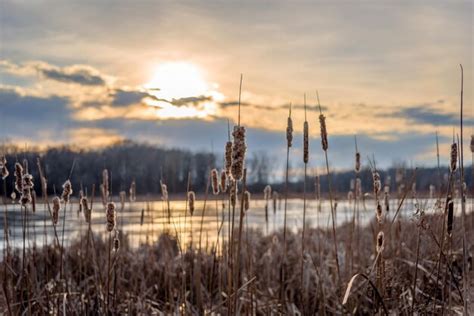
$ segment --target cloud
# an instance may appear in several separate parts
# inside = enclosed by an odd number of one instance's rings
[[[127,106],[135,104],[142,103],[143,99],[147,98],[151,98],[156,100],[157,98],[151,94],[145,91],[119,89],[115,89],[112,95],[112,105],[121,107],[122,106]]]
[[[2,69],[6,72],[11,74],[23,76],[31,76],[37,74],[47,79],[65,83],[70,83],[88,86],[103,86],[107,84],[107,78],[93,67],[86,65],[73,65],[62,67],[55,66],[48,63],[37,61],[29,62],[22,64],[17,64],[7,60],[0,60],[0,69]]]
[[[423,124],[433,125],[438,126],[457,126],[459,123],[459,115],[452,113],[442,113],[431,104],[421,104],[417,105],[404,108],[394,113],[394,116],[407,119],[412,122]],[[468,125],[474,124],[474,119],[470,118],[464,118],[464,123]],[[442,101],[437,103],[443,103]]]

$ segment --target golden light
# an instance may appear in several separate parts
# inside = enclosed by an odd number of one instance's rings
[[[149,90],[149,93],[165,101],[149,100],[148,104],[157,107],[156,113],[158,117],[165,119],[174,118],[203,118],[216,113],[216,108],[215,101],[219,101],[223,99],[223,95],[217,91],[217,85],[209,83],[205,78],[201,69],[197,66],[191,63],[185,62],[168,62],[160,65],[154,70],[152,79],[144,87]],[[197,97],[212,97],[211,101],[198,102],[200,104],[172,105],[172,101],[184,98]]]

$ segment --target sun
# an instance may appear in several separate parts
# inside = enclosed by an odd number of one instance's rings
[[[197,66],[191,63],[185,62],[168,62],[157,66],[153,73],[153,77],[152,78],[145,87],[153,90],[155,95],[158,97],[169,100],[197,96],[204,95],[209,92],[209,85],[204,78],[202,70]]]
[[[157,66],[154,70],[151,80],[144,86],[157,100],[149,100],[148,104],[156,107],[156,114],[160,119],[199,118],[205,118],[216,114],[217,109],[216,102],[223,100],[223,95],[218,90],[218,85],[207,81],[200,67],[188,62],[167,62]],[[205,97],[206,101],[200,102],[195,104],[191,103],[185,104],[176,104],[176,100],[187,98],[198,98]]]

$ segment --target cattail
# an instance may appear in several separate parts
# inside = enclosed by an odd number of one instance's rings
[[[267,200],[271,197],[271,194],[272,190],[270,185],[266,185],[264,189],[264,199]]]
[[[221,171],[220,184],[220,189],[222,193],[228,192],[227,191],[227,175],[225,170],[223,170]]]
[[[213,193],[214,195],[218,195],[219,193],[219,184],[218,173],[217,169],[212,169],[211,172],[211,181]]]
[[[320,114],[319,116],[321,135],[321,139],[322,149],[325,151],[329,150],[328,149],[328,145],[327,130],[326,126],[325,117],[323,114]]]
[[[52,201],[53,205],[52,210],[52,220],[54,225],[56,225],[58,222],[59,218],[59,214],[61,207],[60,202],[60,198],[56,196],[55,196]]]
[[[304,123],[304,135],[303,144],[304,150],[303,151],[304,155],[303,160],[305,164],[308,163],[309,157],[309,130],[308,123],[306,120]]]
[[[249,209],[251,195],[249,191],[245,191],[244,194],[244,210],[246,213]]]
[[[231,176],[232,157],[232,143],[233,142],[230,141],[226,142],[225,151],[225,170],[226,174],[228,177]]]
[[[234,130],[232,134],[234,139],[232,151],[232,160],[231,173],[233,178],[238,181],[242,179],[244,166],[245,156],[246,151],[245,136],[245,128],[242,126],[234,126]]]
[[[88,200],[86,196],[82,196],[80,200],[81,207],[84,213],[84,216],[86,223],[90,223],[91,217],[91,209],[90,209],[88,204]]]
[[[291,116],[291,112],[290,111],[290,116],[288,117],[286,133],[287,142],[287,146],[288,148],[292,147],[293,133],[293,124]]]
[[[453,228],[454,214],[454,204],[451,195],[449,195],[447,199],[448,207],[447,229],[447,233],[451,236]]]
[[[102,197],[104,204],[108,201],[109,197],[109,174],[107,169],[104,169],[102,172],[102,188],[101,186],[102,192]]]
[[[376,249],[377,253],[381,253],[384,249],[384,233],[381,231],[380,231],[377,236],[377,240]]]
[[[471,135],[470,149],[473,154],[474,154],[474,135]]]
[[[140,222],[140,226],[143,226],[144,222],[144,214],[145,210],[143,209],[142,208]]]
[[[457,144],[455,143],[454,142],[451,146],[450,166],[450,168],[451,172],[455,172],[457,168],[457,159],[458,153]]]
[[[162,197],[163,202],[164,201],[168,201],[168,194],[167,185],[161,181],[160,181]]]
[[[383,223],[382,222],[382,218],[383,214],[382,211],[382,207],[379,202],[380,201],[377,201],[376,210],[376,217],[379,224]]]
[[[113,202],[109,202],[107,203],[106,214],[106,219],[107,221],[106,228],[108,232],[112,232],[115,226],[116,222],[115,204]]]
[[[18,193],[22,193],[22,184],[23,180],[22,180],[24,172],[23,169],[22,165],[20,163],[16,162],[15,165],[15,188]]]
[[[356,173],[359,173],[361,168],[361,157],[359,152],[356,152],[355,157],[355,165],[354,169]]]
[[[315,177],[315,188],[316,198],[319,202],[320,201],[321,195],[320,178],[319,174],[318,176],[317,174]]]
[[[189,191],[188,193],[189,211],[192,217],[195,209],[195,192],[193,191]]]
[[[385,191],[384,194],[384,203],[386,212],[389,212],[390,208],[389,201],[389,195],[388,191]]]
[[[379,192],[381,188],[381,183],[380,176],[378,172],[374,171],[372,174],[373,178],[373,183],[374,193],[376,196]]]
[[[354,197],[354,194],[352,190],[349,190],[347,195],[347,199],[349,200],[350,203],[353,199]]]
[[[126,194],[126,192],[124,191],[120,191],[119,194],[121,206],[122,211],[123,210],[125,206]]]
[[[129,196],[130,202],[135,202],[136,200],[136,183],[134,179],[131,183],[129,191]]]
[[[34,185],[33,182],[33,178],[30,174],[26,173],[24,173],[22,177],[21,186],[22,190],[20,200],[21,205],[24,206],[33,202],[33,197],[31,191]]]
[[[3,156],[0,160],[0,168],[2,180],[4,180],[8,177],[9,173],[7,166],[7,161],[5,156]]]
[[[278,192],[277,191],[273,191],[272,193],[273,203],[273,211],[275,215],[276,213],[277,207],[277,203],[279,196]]]
[[[73,192],[72,188],[72,184],[71,184],[70,180],[66,180],[62,187],[63,187],[63,191],[61,197],[62,201],[66,203],[68,203],[70,198],[70,196]]]
[[[118,231],[116,231],[115,236],[113,242],[113,249],[116,253],[119,249],[120,247],[120,241],[118,237]]]

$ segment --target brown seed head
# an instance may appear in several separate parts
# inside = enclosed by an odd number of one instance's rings
[[[249,209],[250,201],[251,197],[251,193],[249,191],[245,191],[244,196],[244,210],[246,213]]]
[[[59,197],[55,196],[52,201],[53,205],[52,210],[52,220],[54,225],[56,225],[58,223],[59,217],[59,212],[61,208],[60,199]]]
[[[309,128],[308,123],[306,120],[304,123],[304,135],[303,144],[304,146],[303,151],[304,155],[303,159],[304,163],[308,163],[309,157]]]
[[[241,180],[243,176],[244,165],[246,149],[245,138],[245,128],[242,126],[234,126],[234,130],[232,134],[234,139],[232,151],[232,165],[231,169],[232,177],[236,180]]]
[[[190,191],[189,190],[188,194],[189,212],[192,217],[195,209],[195,193],[194,191]]]
[[[220,184],[220,189],[222,193],[228,192],[227,191],[227,175],[225,170],[223,170],[221,171]]]
[[[325,119],[325,115],[321,114],[319,116],[321,135],[321,139],[322,149],[325,151],[329,150],[328,149],[328,137]]]
[[[384,247],[384,233],[381,231],[380,231],[377,236],[377,242],[376,249],[377,253],[381,253],[383,251]]]
[[[219,193],[219,184],[218,173],[217,169],[212,169],[211,172],[211,181],[213,193],[214,195],[218,195]]]
[[[231,175],[232,157],[232,143],[233,142],[229,141],[226,143],[225,150],[225,171],[228,177],[232,176]]]
[[[457,144],[455,143],[454,142],[451,146],[450,163],[450,168],[451,172],[455,172],[457,168],[457,163],[458,153]]]
[[[107,231],[112,232],[115,227],[116,222],[116,218],[115,205],[113,202],[108,202],[107,205],[106,210],[106,214],[107,226],[106,224]]]
[[[70,196],[73,192],[72,188],[72,184],[71,184],[70,180],[66,180],[62,187],[63,187],[63,191],[61,197],[62,201],[66,203],[69,202]]]

